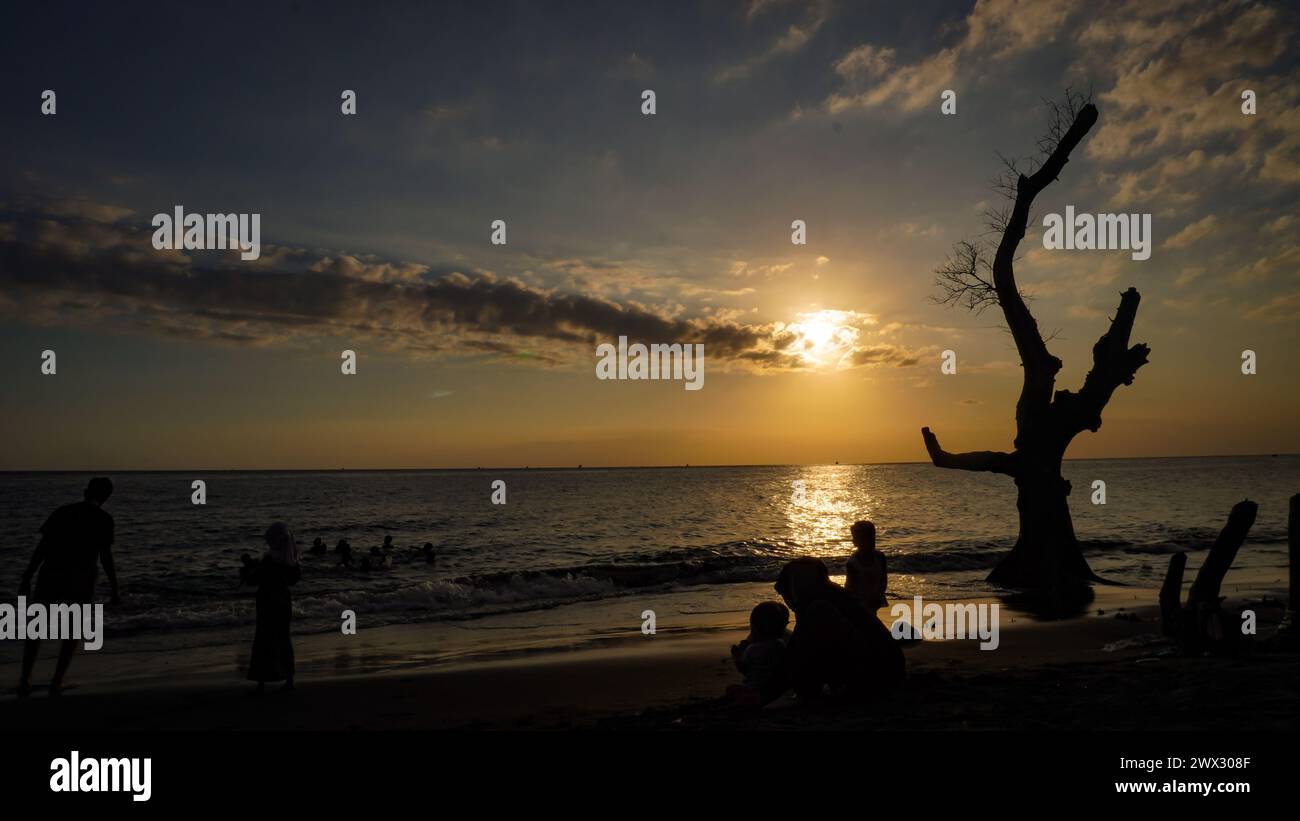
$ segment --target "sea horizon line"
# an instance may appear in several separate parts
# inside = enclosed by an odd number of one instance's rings
[[[892,460],[872,462],[742,463],[690,463],[623,465],[585,464],[571,465],[489,465],[469,467],[207,467],[127,468],[8,468],[0,469],[0,474],[78,474],[101,473],[119,474],[136,473],[335,473],[343,472],[372,473],[470,472],[491,471],[569,471],[592,470],[641,470],[831,467],[913,465],[929,465],[929,460]],[[1144,460],[1148,461],[1169,460],[1293,457],[1300,454],[1291,452],[1265,453],[1203,454],[1152,456],[1106,456],[1066,458],[1065,462]]]

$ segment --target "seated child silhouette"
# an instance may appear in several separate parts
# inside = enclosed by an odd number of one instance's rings
[[[783,660],[788,635],[789,611],[785,605],[774,601],[766,601],[755,606],[750,615],[750,635],[730,649],[738,670],[745,676],[742,684],[729,687],[727,691],[733,702],[743,706],[758,706],[779,695],[770,691]]]

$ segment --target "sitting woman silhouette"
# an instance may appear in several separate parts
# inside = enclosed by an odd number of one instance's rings
[[[766,701],[792,688],[803,701],[819,700],[827,695],[869,700],[886,696],[901,685],[905,676],[905,661],[900,647],[873,612],[869,612],[848,591],[831,581],[825,564],[817,558],[800,558],[788,563],[780,574],[775,588],[796,615],[795,627],[788,643],[779,674],[767,691]]]

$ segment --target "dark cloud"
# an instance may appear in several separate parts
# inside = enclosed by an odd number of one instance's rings
[[[917,353],[901,346],[885,343],[856,348],[850,355],[850,360],[853,366],[876,365],[889,365],[903,367],[916,365],[919,361],[919,357]]]
[[[17,216],[0,247],[0,311],[27,322],[101,324],[203,339],[265,345],[293,337],[362,335],[380,340],[390,347],[422,352],[523,354],[542,363],[557,362],[559,350],[536,350],[538,344],[586,348],[624,335],[633,341],[703,343],[711,357],[764,368],[800,368],[801,360],[781,352],[791,340],[768,325],[746,325],[731,321],[671,317],[646,306],[534,287],[519,280],[486,272],[433,275],[426,266],[345,255],[320,256],[311,262],[303,252],[283,253],[268,247],[267,256],[285,267],[232,263],[227,255],[154,251],[148,229],[45,215]]]

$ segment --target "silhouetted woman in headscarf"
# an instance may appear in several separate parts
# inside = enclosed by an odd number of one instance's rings
[[[256,564],[250,580],[258,585],[256,597],[256,628],[247,679],[257,682],[257,692],[262,693],[266,682],[284,681],[284,691],[293,689],[294,665],[294,653],[290,637],[291,605],[290,586],[296,583],[300,576],[297,547],[291,532],[283,522],[276,522],[264,533],[269,552]]]
[[[803,700],[814,700],[827,693],[865,699],[887,695],[901,685],[905,676],[905,662],[900,647],[874,613],[868,613],[851,594],[831,581],[825,564],[817,558],[801,558],[787,563],[774,586],[796,616],[795,627],[787,646],[781,673],[768,696],[773,699],[791,687]]]

